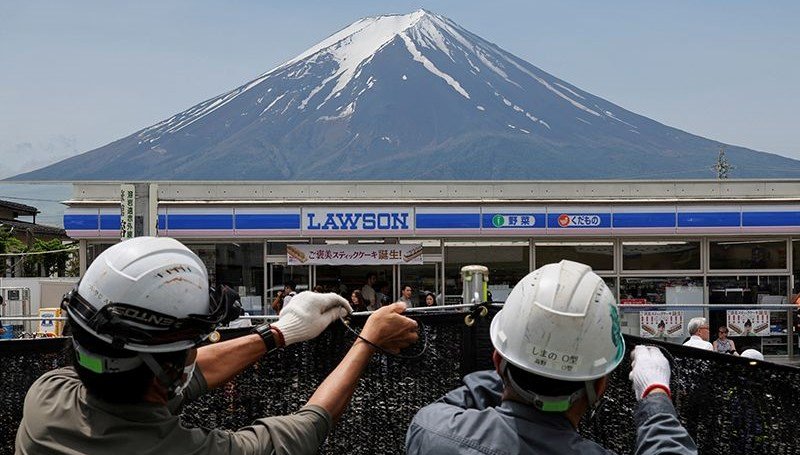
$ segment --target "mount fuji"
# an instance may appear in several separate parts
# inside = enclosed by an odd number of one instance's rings
[[[587,92],[549,74],[437,14],[420,9],[409,14],[371,17],[356,21],[296,57],[242,85],[115,142],[13,179],[20,180],[374,180],[677,178],[710,178],[721,144],[653,121]],[[800,161],[726,144],[725,149],[735,177],[800,177]]]

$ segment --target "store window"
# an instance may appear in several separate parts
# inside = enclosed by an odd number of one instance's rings
[[[800,305],[800,299],[797,298],[800,297],[800,240],[795,240],[792,242],[793,274],[794,279],[793,288],[793,294],[795,294],[793,299],[793,303]]]
[[[679,241],[670,241],[646,242],[623,242],[622,248],[623,252],[623,270],[700,270],[701,264],[700,241],[694,241],[685,242]]]
[[[729,241],[710,241],[710,269],[783,269],[787,268],[787,259],[786,242],[781,240],[746,241],[733,240]]]
[[[442,298],[438,284],[439,282],[438,276],[439,264],[424,264],[422,265],[402,266],[400,269],[400,282],[398,288],[399,289],[406,285],[411,286],[412,290],[412,305],[416,307],[424,306],[426,294],[430,293],[434,295],[434,302],[438,305],[442,304]]]
[[[240,295],[243,308],[252,315],[263,314],[264,308],[263,302],[264,288],[264,282],[263,243],[218,243],[216,244],[188,244],[187,246],[198,255],[205,265],[209,276],[209,281],[212,286],[226,285],[237,291]]]
[[[613,250],[613,242],[551,242],[539,243],[537,242],[535,246],[536,268],[540,267],[547,264],[559,262],[562,260],[569,260],[586,264],[590,266],[596,271],[610,271],[614,269]]]
[[[709,312],[712,337],[711,342],[715,339],[719,327],[728,326],[729,336],[734,340],[738,352],[751,348],[759,350],[765,355],[786,355],[788,351],[787,343],[788,321],[786,310],[773,310],[758,308],[763,305],[781,305],[787,303],[788,287],[788,276],[723,276],[721,277],[708,277],[710,311]],[[747,307],[737,307],[714,310],[714,305],[747,305]]]
[[[663,305],[672,305],[693,304],[700,305],[704,304],[703,293],[703,277],[640,277],[620,278],[620,304]]]
[[[643,331],[652,326],[647,324],[648,318],[658,317],[673,318],[676,311],[683,320],[682,325],[676,326],[677,330],[664,333],[661,338],[677,343],[681,343],[689,336],[685,331],[686,325],[691,318],[703,315],[704,293],[703,278],[699,276],[690,277],[626,277],[620,278],[620,298],[623,332],[638,336],[660,336],[651,331],[647,334]]]
[[[527,241],[464,242],[445,242],[445,300],[447,304],[461,303],[462,286],[460,271],[464,265],[482,265],[489,268],[489,288],[493,300],[497,302],[504,302],[511,290],[519,280],[530,272],[529,253],[529,245]]]
[[[362,290],[367,283],[370,275],[376,275],[372,286],[374,292],[386,295],[388,300],[393,301],[397,297],[394,295],[392,278],[393,266],[379,265],[352,265],[342,266],[320,265],[316,267],[316,284],[322,286],[326,292],[336,292],[349,300],[353,290]]]
[[[610,290],[616,299],[618,298],[617,291],[616,277],[602,277],[606,285]]]

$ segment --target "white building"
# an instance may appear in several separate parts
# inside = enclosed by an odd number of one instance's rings
[[[621,300],[626,331],[644,335],[662,332],[676,342],[686,337],[685,325],[692,316],[705,313],[712,323],[712,341],[719,326],[730,325],[732,337],[749,330],[761,336],[734,338],[740,351],[753,346],[768,355],[800,355],[793,333],[794,313],[789,307],[800,273],[800,184],[799,180],[728,180],[700,181],[308,182],[182,182],[135,184],[136,194],[121,209],[141,224],[137,232],[176,237],[188,245],[206,262],[213,280],[238,288],[250,313],[268,312],[273,293],[291,279],[301,290],[318,285],[346,294],[363,285],[367,274],[374,271],[396,299],[402,284],[411,284],[421,299],[427,291],[448,303],[459,301],[459,267],[469,264],[483,264],[490,268],[490,289],[495,300],[502,301],[519,278],[543,264],[569,258],[592,265]],[[80,239],[82,267],[120,238],[120,187],[118,183],[77,183],[63,222],[70,237]],[[672,309],[678,313],[642,313]]]

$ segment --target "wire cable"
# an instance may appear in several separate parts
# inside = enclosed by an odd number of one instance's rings
[[[385,355],[404,360],[414,360],[420,358],[426,353],[429,344],[428,339],[427,332],[424,331],[425,325],[420,321],[416,321],[418,325],[418,332],[421,334],[423,342],[423,347],[421,351],[413,355],[394,354],[384,349],[380,346],[372,342],[364,337],[350,326],[348,321],[344,317],[340,317],[341,321],[348,330],[359,339],[363,341]]]

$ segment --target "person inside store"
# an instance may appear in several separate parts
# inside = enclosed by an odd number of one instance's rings
[[[377,291],[375,300],[372,304],[368,305],[368,309],[371,311],[377,310],[379,308],[390,303],[391,296],[388,282],[382,281],[376,284]]]
[[[378,278],[376,272],[369,272],[366,276],[366,281],[360,290],[361,294],[367,305],[375,304],[376,300],[376,293],[375,288]]]
[[[359,312],[362,311],[367,311],[367,303],[364,298],[360,290],[357,289],[352,291],[350,303],[352,307],[353,311]]]
[[[728,338],[728,326],[721,326],[718,330],[718,338],[712,343],[714,352],[730,354],[735,355],[739,355],[736,350],[735,344],[733,340]]]
[[[410,307],[415,306],[412,301],[413,289],[411,285],[406,284],[401,287],[401,295],[399,301],[406,303]]]
[[[316,454],[333,425],[346,409],[361,375],[375,351],[373,344],[393,354],[417,340],[417,323],[401,315],[406,305],[399,303],[382,308],[368,318],[360,336],[369,341],[357,340],[304,406],[291,415],[260,418],[238,431],[183,426],[178,410],[182,403],[220,386],[274,350],[317,337],[329,324],[351,311],[346,300],[335,294],[299,293],[274,323],[257,326],[250,335],[199,347],[218,327],[239,315],[238,296],[230,287],[210,293],[205,265],[191,250],[172,238],[138,237],[114,245],[96,257],[74,290],[62,302],[73,336],[73,366],[50,371],[35,381],[25,399],[22,419],[15,438],[17,455],[52,453],[77,454],[135,453],[140,454],[208,453],[221,454]]]
[[[450,392],[436,402],[421,409],[412,420],[406,436],[407,454],[425,454],[586,454],[611,453],[598,444],[582,437],[577,430],[580,419],[600,402],[608,384],[608,377],[623,360],[625,349],[616,302],[613,295],[601,278],[586,265],[564,260],[559,263],[545,265],[525,277],[515,286],[504,305],[491,321],[490,338],[495,350],[493,354],[494,370],[471,373],[464,378],[464,385]],[[670,397],[670,365],[662,353],[653,346],[636,346],[632,353],[632,371],[629,375],[638,404],[635,416],[637,431],[636,454],[696,454],[698,448],[678,419]]]
[[[283,308],[288,305],[291,300],[296,294],[295,290],[296,286],[295,282],[290,280],[284,284],[284,289],[278,292],[271,305],[276,314],[280,314]]]
[[[436,298],[434,294],[430,292],[427,292],[425,296],[425,306],[429,307],[431,306],[435,306],[436,304]]]
[[[691,319],[687,325],[687,329],[691,337],[682,345],[703,349],[710,350],[714,349],[713,345],[709,342],[710,333],[709,324],[705,317],[697,317]]]

